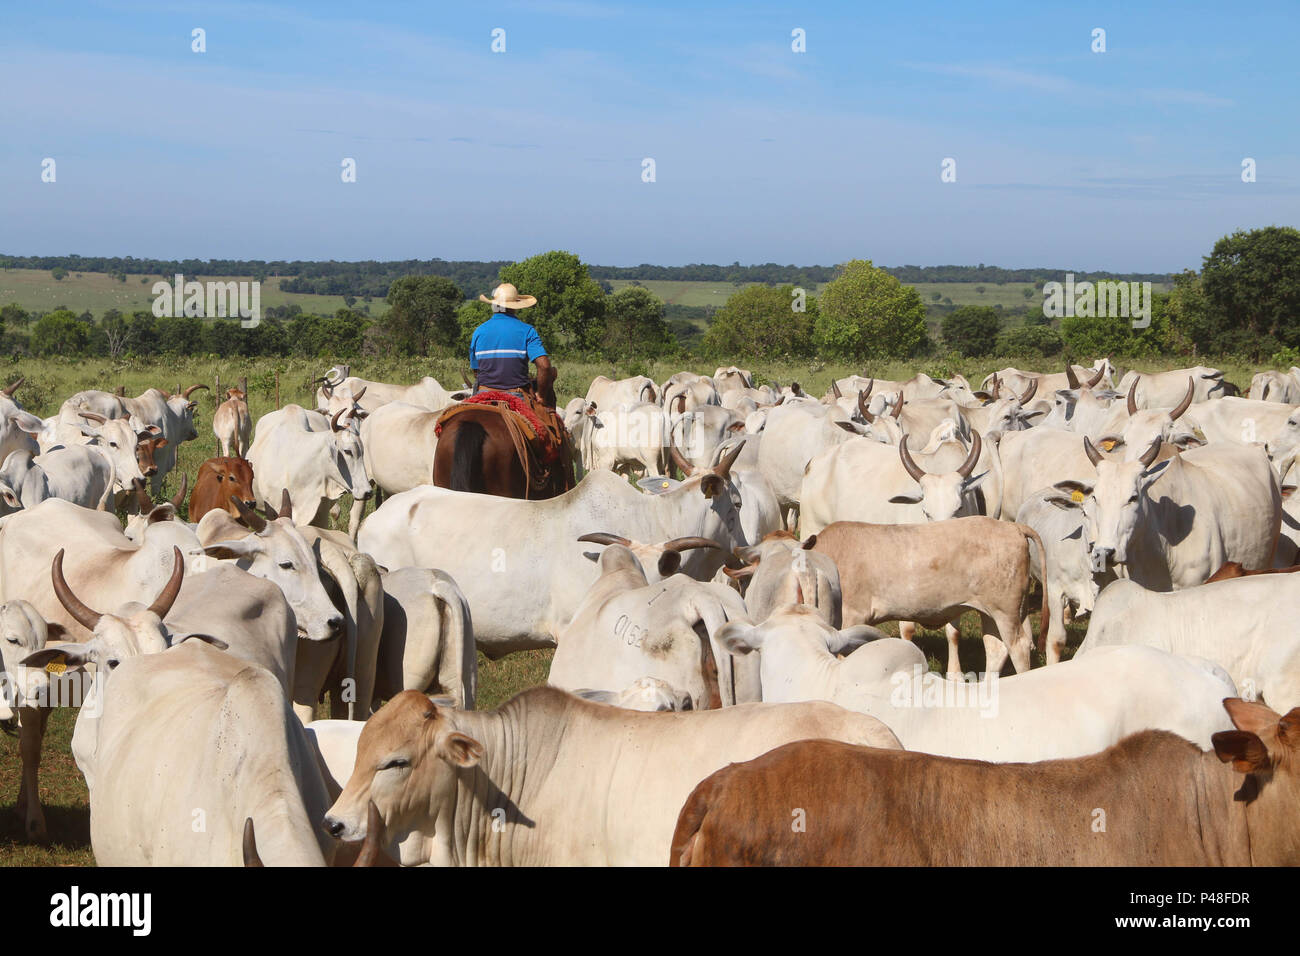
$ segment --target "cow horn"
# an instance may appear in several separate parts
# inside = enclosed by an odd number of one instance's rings
[[[838,400],[838,399],[842,398],[842,393],[836,381],[832,380],[831,388],[834,398]]]
[[[746,440],[742,438],[735,446],[713,469],[713,473],[725,480],[729,475],[730,470],[743,448]]]
[[[190,386],[183,390],[180,394],[188,400],[193,392],[200,389],[211,391],[210,387],[205,384],[199,383]]]
[[[664,543],[663,547],[665,551],[680,552],[686,550],[702,548],[710,548],[722,550],[717,542],[707,538],[695,536],[686,536],[672,539]]]
[[[1071,390],[1075,390],[1079,389],[1080,385],[1079,381],[1071,363],[1067,363],[1066,372],[1068,386]]]
[[[1098,369],[1095,376],[1087,383],[1087,387],[1092,388],[1096,387],[1100,382],[1105,373],[1105,369]]]
[[[901,415],[901,411],[904,403],[904,398],[902,392],[898,392],[898,400],[892,407],[890,411],[890,416],[896,419],[899,419]]]
[[[964,478],[968,478],[979,459],[982,448],[982,440],[978,431],[972,430],[973,439],[971,448],[967,457],[961,466],[957,469],[957,473]]]
[[[1127,396],[1127,409],[1130,416],[1135,415],[1138,411],[1135,394],[1140,375],[1135,375]]]
[[[899,453],[901,462],[908,474],[915,480],[919,482],[926,473],[912,458],[907,446],[908,442],[908,436],[904,435],[901,440],[899,446]]]
[[[625,537],[609,532],[595,532],[582,535],[577,540],[580,542],[586,542],[597,543],[605,545],[622,545],[629,548],[632,544],[632,541]]]
[[[149,495],[143,486],[139,486],[134,489],[134,494],[136,501],[137,512],[140,514],[147,514],[153,508],[153,502]]]
[[[686,397],[683,393],[676,397],[675,401],[678,403],[677,414],[681,415],[685,413]]]
[[[6,396],[12,397],[15,392],[25,381],[25,376],[21,376],[7,387],[2,390]]]
[[[1084,437],[1084,449],[1089,459],[1095,467],[1102,461],[1102,455],[1093,445],[1087,436]]]
[[[173,505],[179,510],[185,499],[188,483],[187,473],[182,472],[180,486],[177,494],[170,499]]]
[[[463,384],[467,387],[472,387],[476,379],[475,373],[467,369],[462,369],[462,374]]]
[[[278,517],[282,519],[292,519],[292,503],[290,493],[288,489],[284,488],[282,492],[281,504],[278,513]]]
[[[331,427],[333,431],[342,431],[347,426],[340,426],[339,421],[342,415],[344,415],[347,409],[341,409],[336,412],[331,420]]]
[[[1031,380],[1030,384],[1024,393],[1020,396],[1018,400],[1021,405],[1024,405],[1034,397],[1038,388],[1038,379]]]
[[[368,387],[369,386],[363,386],[353,394],[353,399],[354,403],[359,402],[362,397],[365,393]]]
[[[267,523],[265,519],[236,495],[231,495],[230,499],[239,513],[239,521],[258,534],[265,529]]]
[[[1193,379],[1189,375],[1188,382],[1188,389],[1182,401],[1175,408],[1171,413],[1171,421],[1176,420],[1184,413],[1186,412],[1192,402],[1195,387]]]
[[[254,826],[252,818],[247,817],[243,828],[242,849],[243,863],[245,867],[264,867],[257,850]]]
[[[79,416],[84,418],[97,424],[102,424],[108,421],[107,417],[91,411],[82,410],[78,412]]]
[[[686,460],[676,448],[673,440],[671,427],[669,433],[669,449],[671,459],[676,466],[681,469],[685,476],[689,477],[693,474],[694,470],[693,466]]]
[[[869,397],[874,387],[874,377],[868,379],[868,384],[865,390],[864,394]]]
[[[868,424],[872,423],[876,417],[869,411],[866,392],[859,392],[857,402],[859,413]]]
[[[93,610],[77,598],[66,581],[63,571],[63,559],[65,551],[61,548],[55,556],[52,566],[52,582],[56,597],[68,612],[76,621],[93,632],[103,614]]]
[[[168,582],[148,609],[162,619],[167,615],[178,596],[182,585],[185,568],[185,564],[183,554],[178,546],[173,546],[174,566]]]
[[[374,801],[370,800],[368,804],[367,833],[358,856],[353,867],[374,867],[378,861],[385,838],[385,828],[383,818]]]
[[[1149,468],[1155,460],[1159,453],[1162,440],[1160,436],[1157,437],[1139,459],[1144,468]]]

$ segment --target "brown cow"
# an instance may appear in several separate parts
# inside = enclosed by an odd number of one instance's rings
[[[999,672],[1009,653],[1018,672],[1029,671],[1032,640],[1029,597],[1034,581],[1030,574],[1030,543],[1043,555],[1043,545],[1036,532],[1026,525],[980,516],[970,516],[920,524],[875,524],[847,521],[833,522],[805,541],[803,547],[831,557],[838,569],[843,600],[842,627],[898,620],[934,627],[954,624],[967,609],[981,614],[988,672]],[[949,645],[948,674],[961,673],[957,650],[959,634],[952,626],[947,628]]]
[[[190,499],[188,516],[191,523],[199,521],[208,511],[223,510],[236,518],[240,518],[240,511],[232,500],[232,496],[238,499],[251,509],[255,506],[255,497],[252,489],[253,473],[252,467],[246,459],[232,457],[216,457],[207,460],[200,465]]]
[[[1016,764],[1001,764],[874,749],[821,740],[790,743],[755,759],[717,771],[697,786],[679,815],[670,853],[670,865],[1173,866],[1300,864],[1300,707],[1282,717],[1263,704],[1230,698],[1223,703],[1237,729],[1213,734],[1213,753],[1167,731],[1146,731],[1129,737],[1101,753],[1075,759]]]
[[[1234,578],[1264,574],[1292,573],[1300,570],[1300,565],[1294,565],[1289,567],[1251,570],[1247,570],[1239,562],[1229,561],[1220,567],[1205,583],[1211,583]]]

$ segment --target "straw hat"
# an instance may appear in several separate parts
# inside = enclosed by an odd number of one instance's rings
[[[528,308],[536,305],[537,300],[534,296],[528,295],[520,296],[515,286],[509,283],[503,283],[494,288],[492,298],[479,294],[480,301],[494,305],[512,309],[519,309]]]

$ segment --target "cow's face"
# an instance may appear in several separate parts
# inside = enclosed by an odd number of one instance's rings
[[[47,624],[33,606],[22,600],[14,600],[0,606],[0,661],[3,665],[3,678],[0,688],[3,693],[3,704],[10,709],[38,703],[42,700],[49,700],[49,672],[43,668],[24,666],[21,662],[32,653],[44,649],[48,638],[61,639],[66,635],[60,624]]]
[[[439,706],[419,692],[406,690],[394,697],[367,721],[359,737],[353,773],[339,796],[324,818],[323,826],[335,838],[350,842],[362,840],[366,836],[369,801],[373,801],[384,819],[387,833],[396,839],[411,831],[420,820],[432,820],[435,830],[451,827],[457,783],[462,772],[476,766],[484,753],[481,743],[455,729],[455,710]]]
[[[241,501],[249,508],[255,507],[255,495],[252,488],[253,472],[250,464],[245,459],[230,457],[220,457],[207,460],[201,467],[196,487],[205,483],[215,486],[216,499],[224,510],[237,519],[241,514],[231,498]]]
[[[1280,482],[1285,478],[1300,451],[1300,412],[1295,412],[1288,418],[1283,426],[1265,446],[1266,451]]]
[[[1097,478],[1095,484],[1071,481],[1057,483],[1055,487],[1062,494],[1047,499],[1059,507],[1080,509],[1083,517],[1083,532],[1093,573],[1105,572],[1113,565],[1126,565],[1129,560],[1128,550],[1142,521],[1148,500],[1147,491],[1169,465],[1168,459],[1150,466],[1141,460],[1117,462],[1103,459],[1096,462]]]
[[[107,419],[83,411],[81,415],[89,420],[95,437],[93,444],[111,460],[116,476],[116,488],[128,492],[137,487],[143,487],[145,476],[140,467],[138,454],[139,434],[127,419]]]
[[[259,532],[210,544],[204,548],[206,555],[223,560],[233,560],[241,568],[278,586],[293,610],[297,621],[299,638],[315,641],[329,640],[341,636],[344,620],[333,604],[320,578],[317,558],[313,550],[288,517],[271,521]]]
[[[1212,745],[1218,758],[1242,776],[1240,789],[1233,795],[1244,806],[1252,866],[1293,866],[1300,862],[1300,766],[1300,706],[1281,716],[1263,703],[1230,698],[1222,702],[1236,729],[1212,734]]]
[[[180,441],[188,441],[197,439],[198,435],[193,418],[194,411],[197,407],[197,401],[191,401],[185,394],[170,395],[165,402],[169,416],[176,424],[176,431],[183,436]]]
[[[333,431],[336,464],[338,473],[336,479],[346,492],[351,493],[357,500],[367,500],[371,497],[372,491],[364,460],[363,444],[354,424],[340,428],[336,427]]]

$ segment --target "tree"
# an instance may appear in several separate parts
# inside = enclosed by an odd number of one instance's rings
[[[793,286],[773,288],[762,285],[753,285],[734,292],[715,315],[704,336],[703,347],[706,352],[722,360],[749,360],[807,356],[811,351],[813,327],[818,313],[816,297],[806,296],[802,313],[794,308],[798,303]]]
[[[627,286],[608,298],[606,305],[606,319],[601,349],[606,360],[613,361],[628,357],[657,358],[675,351],[676,342],[665,321],[663,302],[642,286]]]
[[[1019,358],[1040,358],[1054,356],[1061,352],[1064,344],[1059,334],[1052,328],[1040,325],[1028,325],[1007,329],[998,335],[995,347],[997,355]]]
[[[1271,226],[1246,232],[1239,231],[1220,239],[1203,262],[1201,286],[1208,312],[1208,327],[1202,329],[1198,346],[1219,351],[1234,350],[1257,356],[1277,351],[1279,346],[1294,348],[1300,345],[1300,229]]]
[[[979,295],[983,295],[987,288],[983,285],[976,285],[975,290]]]
[[[30,346],[33,353],[40,357],[53,356],[75,357],[84,354],[90,338],[90,327],[81,321],[69,310],[61,309],[50,312],[38,320],[32,328]]]
[[[61,281],[68,276],[68,270],[65,268],[60,266],[51,270],[52,277],[57,281]]]
[[[16,326],[26,326],[30,320],[30,314],[16,303],[11,303],[0,308],[0,328]]]
[[[537,305],[520,313],[520,317],[534,325],[548,351],[570,348],[584,350],[596,347],[602,338],[607,297],[577,256],[567,252],[554,250],[502,267],[499,275],[500,281],[514,284],[521,294],[536,296]]]
[[[1030,287],[1025,287],[1022,291],[1023,297],[1028,300],[1028,299],[1032,299],[1035,294],[1034,288]]]
[[[455,283],[445,277],[412,275],[398,279],[390,285],[387,298],[390,309],[381,321],[394,349],[408,355],[428,355],[433,346],[454,347],[460,334],[455,314],[465,297]]]
[[[941,333],[945,344],[967,357],[988,355],[993,353],[1001,323],[996,309],[986,306],[963,306],[944,317],[941,323]]]
[[[814,337],[819,350],[846,359],[906,357],[915,353],[927,340],[924,304],[914,287],[904,285],[884,270],[876,267],[868,260],[854,260],[841,266],[837,277],[826,286],[819,299],[819,315],[814,322]]]
[[[460,331],[457,344],[460,354],[467,356],[472,334],[477,327],[492,317],[491,306],[476,299],[464,302],[456,314]]]

